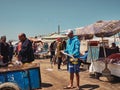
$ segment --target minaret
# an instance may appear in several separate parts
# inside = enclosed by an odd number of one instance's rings
[[[60,25],[58,25],[58,34],[60,34]]]

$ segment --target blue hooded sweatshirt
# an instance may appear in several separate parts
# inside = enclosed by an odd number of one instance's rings
[[[69,54],[74,56],[74,58],[79,58],[80,56],[80,42],[77,36],[72,37],[74,38],[69,38],[67,41],[66,49],[65,52]]]

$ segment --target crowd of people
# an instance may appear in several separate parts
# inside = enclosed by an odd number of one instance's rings
[[[29,63],[33,61],[34,61],[35,57],[35,52],[39,51],[43,51],[43,47],[45,51],[49,51],[50,53],[50,63],[53,64],[57,64],[57,67],[58,71],[62,69],[61,68],[62,62],[64,65],[64,61],[67,62],[67,69],[70,74],[69,77],[70,81],[68,85],[69,86],[64,87],[64,89],[72,89],[73,87],[74,74],[76,77],[76,81],[77,89],[79,90],[80,88],[80,74],[79,76],[81,61],[82,60],[86,62],[87,57],[88,53],[88,51],[85,52],[85,55],[81,56],[80,51],[80,39],[79,41],[78,36],[74,36],[74,34],[72,30],[67,30],[69,31],[65,34],[68,36],[68,40],[65,40],[59,37],[49,45],[47,44],[49,43],[44,43],[40,42],[38,45],[27,38],[25,33],[20,33],[18,36],[19,41],[15,50],[14,49],[14,48],[11,41],[7,42],[6,41],[6,36],[1,36],[0,41],[0,67],[4,67],[8,66],[8,64],[12,62],[13,55],[15,54],[17,58],[17,60],[23,63]],[[116,43],[112,43],[111,49],[117,48],[115,49],[118,50],[120,49],[114,44]]]
[[[23,63],[28,63],[33,61],[34,59],[34,54],[32,46],[32,42],[28,39],[27,38],[25,34],[23,33],[22,33],[18,35],[19,42],[17,46],[16,51],[15,50],[16,54],[17,60]],[[12,60],[14,53],[14,48],[11,41],[7,42],[6,41],[6,36],[1,36],[0,43],[0,67],[8,66],[8,64],[12,62]]]
[[[75,72],[76,77],[77,87],[79,90],[79,80],[80,64],[79,60],[80,54],[80,42],[76,35],[75,37],[72,30],[69,30],[67,34],[68,38],[67,42],[61,38],[58,38],[50,44],[50,46],[46,43],[44,43],[44,47],[43,45],[43,42],[42,44],[41,42],[42,48],[43,46],[45,50],[49,50],[50,52],[50,62],[55,64],[56,62],[57,64],[58,71],[59,70],[61,70],[61,65],[64,60],[67,61],[67,70],[69,71],[70,75],[70,83],[67,87],[63,87],[69,89],[73,88],[73,84],[74,74]],[[18,61],[22,62],[23,64],[25,63],[29,63],[33,61],[34,61],[35,57],[34,59],[34,54],[36,51],[37,50],[42,49],[40,48],[34,43],[27,38],[25,33],[20,33],[18,36],[19,41],[15,50],[14,49],[14,48],[11,41],[10,40],[7,44],[6,40],[6,36],[1,36],[0,43],[0,67],[4,67],[9,65],[8,64],[12,62],[13,55],[15,54],[15,57],[16,55]],[[66,56],[62,53],[64,52],[71,55],[73,57]],[[72,58],[73,60],[73,58],[78,61],[71,61]]]
[[[66,41],[61,38],[57,38],[56,40],[51,43],[49,48],[50,54],[50,62],[54,64],[54,66],[57,62],[58,66],[58,70],[61,70],[61,65],[63,61],[63,65],[65,60],[63,53],[62,55],[61,50],[65,50],[66,46]]]

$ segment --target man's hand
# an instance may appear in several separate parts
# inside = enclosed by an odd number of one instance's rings
[[[59,51],[64,54],[64,50]]]

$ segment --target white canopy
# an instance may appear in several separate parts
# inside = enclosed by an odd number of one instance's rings
[[[42,37],[42,39],[44,39],[51,40],[52,38],[52,40],[55,39],[59,38],[66,39],[67,39],[67,36],[66,35],[56,34],[52,34],[54,35]]]

